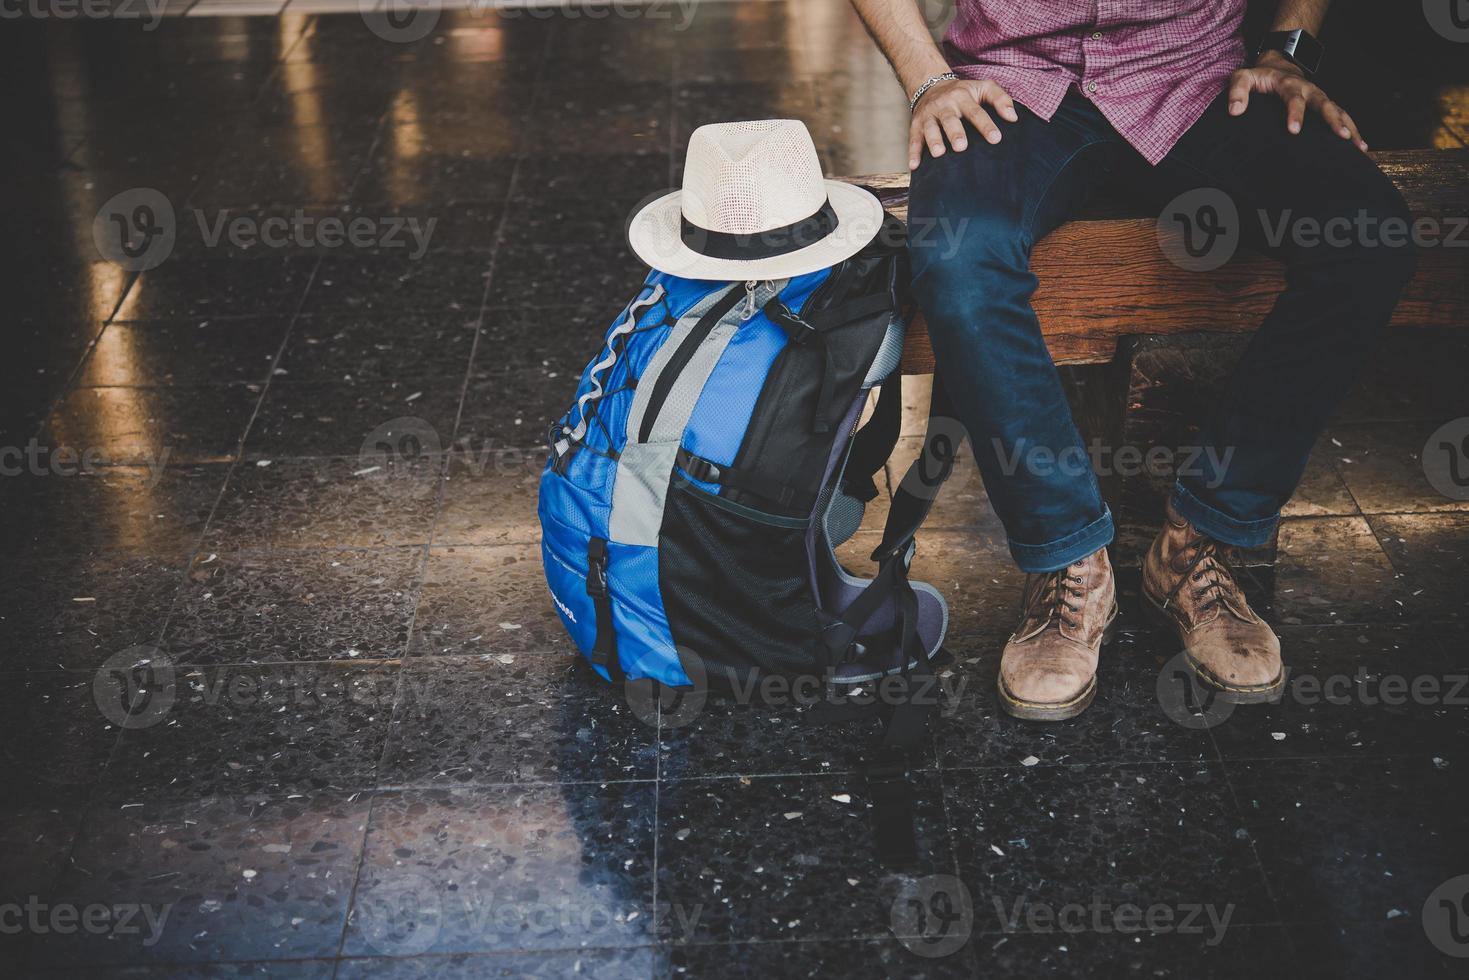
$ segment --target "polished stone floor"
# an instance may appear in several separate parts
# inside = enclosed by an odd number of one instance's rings
[[[919,543],[918,574],[945,589],[953,609],[947,699],[911,777],[916,857],[896,865],[878,855],[872,792],[862,773],[871,727],[815,728],[798,712],[711,702],[688,724],[626,701],[580,668],[543,589],[534,512],[543,434],[639,273],[620,236],[636,202],[676,181],[690,130],[715,119],[788,114],[808,121],[829,172],[874,172],[902,166],[903,96],[840,0],[627,6],[635,15],[482,9],[447,13],[418,39],[360,15],[314,16],[300,0],[279,17],[101,21],[75,18],[0,23],[4,300],[0,304],[0,650],[0,838],[0,973],[70,977],[881,976],[1462,976],[1469,917],[1435,934],[1469,874],[1468,503],[1434,491],[1419,459],[1430,433],[1469,412],[1468,340],[1452,328],[1397,334],[1324,438],[1281,533],[1279,561],[1250,582],[1302,678],[1350,678],[1336,700],[1304,694],[1216,716],[1178,705],[1159,671],[1169,657],[1137,616],[1135,573],[1123,571],[1125,632],[1103,659],[1097,703],[1076,722],[1038,727],[999,714],[992,686],[1020,584],[973,470],[961,470]],[[1469,139],[1469,59],[1416,24],[1412,16],[1343,9],[1329,80],[1377,148],[1463,147]],[[915,939],[902,916],[958,882],[973,904],[952,951]],[[1127,907],[1198,916],[1202,929],[1125,927]],[[1088,908],[1081,929],[1047,926],[1071,905]],[[1103,382],[1077,370],[1072,391]]]

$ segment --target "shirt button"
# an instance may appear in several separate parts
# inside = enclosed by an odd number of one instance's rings
[[[1102,36],[1101,32],[1095,32],[1090,36],[1094,40],[1101,40]]]
[[[1097,91],[1098,87],[1097,83],[1093,82],[1089,82],[1086,87],[1087,91],[1091,93],[1095,93]]]

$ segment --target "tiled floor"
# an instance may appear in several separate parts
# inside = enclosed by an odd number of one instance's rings
[[[790,114],[807,120],[831,172],[877,172],[902,165],[903,97],[841,0],[636,6],[607,17],[514,8],[446,11],[423,37],[391,40],[360,15],[315,16],[308,0],[250,16],[208,0],[169,7],[215,18],[9,20],[0,29],[5,131],[0,201],[7,286],[0,314],[0,442],[20,471],[0,478],[0,614],[6,675],[0,687],[0,972],[59,976],[1238,976],[1463,975],[1424,927],[1435,889],[1469,870],[1469,693],[1465,590],[1469,506],[1434,492],[1418,458],[1431,431],[1469,412],[1462,376],[1469,340],[1453,329],[1396,335],[1323,441],[1281,536],[1280,562],[1250,587],[1282,632],[1293,671],[1307,678],[1362,677],[1345,703],[1303,696],[1200,723],[1159,680],[1169,653],[1139,627],[1135,573],[1124,573],[1124,637],[1104,658],[1098,702],[1075,723],[1039,727],[998,714],[992,684],[1019,587],[976,475],[960,473],[921,540],[917,571],[946,590],[955,611],[946,703],[908,792],[919,852],[901,868],[880,861],[863,761],[869,729],[814,728],[794,713],[713,703],[686,725],[595,683],[579,665],[543,591],[533,504],[542,434],[639,270],[620,239],[631,207],[675,180],[691,128],[724,117]],[[1331,81],[1377,147],[1465,146],[1463,45],[1421,44],[1413,13],[1386,22],[1366,6],[1340,12]],[[1230,917],[1220,929],[1043,929],[1031,915],[1077,904]],[[959,879],[973,900],[966,941],[944,954],[911,938],[901,917]],[[116,220],[172,228],[172,248],[121,254],[106,235]],[[1435,697],[1386,697],[1394,679],[1440,686]],[[126,666],[153,663],[149,689],[125,691]],[[331,238],[325,218],[360,230],[349,244]],[[78,929],[65,918],[91,909],[101,925]]]

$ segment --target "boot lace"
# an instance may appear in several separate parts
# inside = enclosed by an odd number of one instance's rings
[[[1085,591],[1077,587],[1085,584],[1085,578],[1078,573],[1084,562],[1078,561],[1065,568],[1037,576],[1025,609],[1024,621],[1054,621],[1074,629],[1080,627],[1080,622],[1072,617],[1082,612],[1081,600],[1085,599]]]
[[[1231,564],[1237,557],[1234,549],[1205,536],[1199,536],[1185,546],[1184,551],[1194,550],[1194,555],[1178,582],[1167,595],[1165,605],[1172,602],[1186,586],[1193,586],[1192,594],[1199,612],[1205,612],[1225,602],[1227,598],[1238,593],[1239,587]]]

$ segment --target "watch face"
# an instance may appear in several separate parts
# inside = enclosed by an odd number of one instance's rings
[[[1319,68],[1325,48],[1307,32],[1298,29],[1282,35],[1283,41],[1280,48],[1285,54],[1309,73],[1315,73]]]

